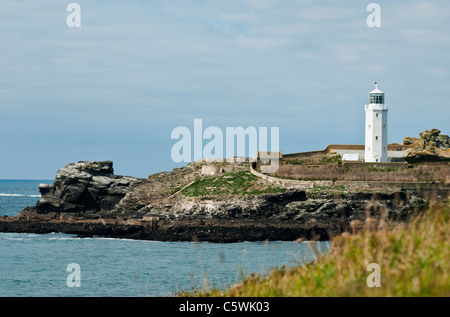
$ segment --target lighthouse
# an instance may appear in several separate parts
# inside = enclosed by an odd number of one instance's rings
[[[388,160],[387,119],[388,108],[384,103],[385,93],[378,89],[378,85],[375,81],[375,89],[369,93],[369,104],[365,106],[365,112],[366,116],[365,125],[365,162],[387,162]]]

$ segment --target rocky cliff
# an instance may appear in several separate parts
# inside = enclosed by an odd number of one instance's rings
[[[417,210],[425,206],[426,202],[414,192],[397,189],[366,192],[348,191],[311,191],[292,188],[274,193],[250,194],[185,196],[182,189],[189,186],[197,179],[201,178],[201,167],[191,165],[168,172],[152,175],[147,179],[119,176],[114,175],[112,162],[79,162],[69,164],[58,171],[53,185],[43,184],[39,186],[42,197],[35,207],[26,208],[16,217],[0,217],[0,231],[19,232],[63,232],[90,236],[95,235],[171,241],[182,240],[201,240],[223,242],[246,240],[294,240],[298,238],[307,239],[328,239],[345,231],[356,230],[368,225],[379,229],[394,221],[403,221]]]
[[[37,214],[47,214],[52,212],[81,214],[85,217],[95,214],[100,215],[111,211],[118,202],[122,200],[133,184],[138,179],[131,177],[114,176],[113,162],[108,161],[104,162],[80,162],[68,164],[57,172],[53,185],[47,184],[39,184],[39,190],[41,194],[41,198],[36,207]]]
[[[429,129],[431,130],[426,130],[420,133],[420,138],[408,137],[404,138],[403,144],[410,146],[407,152],[408,152],[405,160],[411,163],[423,162],[430,161],[450,161],[450,139],[448,135],[441,134],[441,131],[438,129]]]

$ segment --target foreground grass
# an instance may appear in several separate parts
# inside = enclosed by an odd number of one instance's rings
[[[215,289],[183,295],[212,296],[259,296],[263,297],[272,296],[450,296],[450,203],[434,206],[408,224],[385,231],[363,231],[354,235],[345,235],[335,238],[328,254],[318,257],[317,261],[308,265],[291,268],[273,270],[268,276],[255,275],[247,278],[241,283],[224,291]],[[380,265],[381,287],[368,288],[366,279],[373,271],[367,271],[368,263],[376,263]]]

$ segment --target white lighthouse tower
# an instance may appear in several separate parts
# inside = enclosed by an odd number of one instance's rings
[[[378,85],[375,81],[375,89],[369,93],[369,104],[365,106],[366,119],[365,134],[365,162],[387,162],[388,158],[387,123],[387,118],[388,108],[384,103],[384,92],[378,89]]]

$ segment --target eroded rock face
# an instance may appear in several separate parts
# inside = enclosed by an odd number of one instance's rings
[[[165,201],[164,204],[154,204],[150,206],[146,215],[174,221],[182,219],[213,219],[217,220],[248,221],[286,222],[292,224],[305,224],[315,222],[321,222],[324,226],[328,225],[332,226],[337,225],[344,227],[351,221],[357,219],[363,221],[368,217],[381,218],[396,220],[403,220],[416,210],[422,208],[426,205],[426,201],[412,193],[399,192],[385,193],[348,193],[337,196],[327,195],[315,197],[309,197],[305,191],[296,189],[290,189],[285,192],[276,194],[217,196],[189,197],[180,197]]]
[[[111,161],[97,162],[84,161],[82,162],[70,163],[58,171],[53,185],[47,184],[39,184],[39,190],[41,194],[41,198],[36,207],[37,213],[42,214],[53,212],[77,212],[81,213],[110,211],[126,194],[129,190],[130,186],[138,179],[131,177],[114,176],[113,164]]]
[[[448,135],[443,135],[439,129],[429,129],[431,130],[426,130],[421,133],[420,132],[420,137],[419,146],[423,149],[431,152],[435,151],[436,148],[448,149],[450,146],[450,140]]]
[[[446,149],[450,148],[450,139],[448,135],[441,134],[441,131],[438,129],[429,129],[431,130],[426,130],[420,133],[420,138],[409,137],[405,137],[403,144],[408,145],[414,145],[414,149],[418,151],[427,151],[431,153],[435,152],[436,148]]]
[[[424,161],[436,161],[447,160],[448,162],[448,157],[447,153],[450,148],[450,137],[441,133],[440,129],[429,129],[431,130],[426,130],[420,133],[420,138],[406,137],[403,143],[411,146],[405,159],[407,161],[411,163],[419,162]]]

